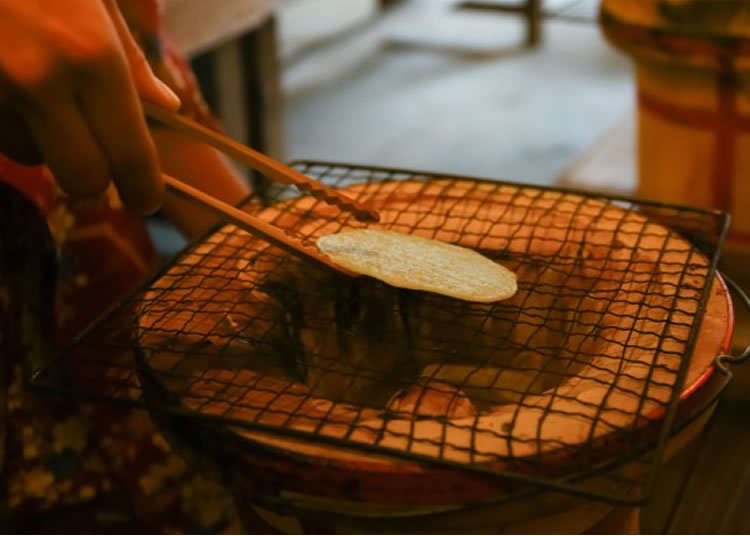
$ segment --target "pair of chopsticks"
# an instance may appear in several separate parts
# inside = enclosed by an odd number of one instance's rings
[[[361,221],[378,222],[379,214],[341,192],[330,188],[271,158],[239,143],[188,118],[165,110],[156,105],[146,101],[142,101],[144,112],[148,117],[189,137],[206,143],[261,173],[268,178],[284,184],[290,184],[320,200],[351,213]],[[342,272],[354,275],[331,262],[329,257],[314,247],[307,245],[274,226],[179,180],[164,173],[163,178],[168,187],[218,212],[228,220],[275,245],[290,251],[300,253],[305,256]]]

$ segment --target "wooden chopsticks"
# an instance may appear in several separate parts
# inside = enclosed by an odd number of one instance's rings
[[[376,222],[380,219],[378,213],[342,193],[330,188],[279,162],[267,156],[241,144],[188,118],[166,110],[150,102],[142,101],[143,108],[147,116],[163,124],[192,138],[205,142],[271,179],[284,184],[291,184],[317,198],[327,203],[353,214],[357,219],[367,222]]]
[[[169,175],[163,173],[162,177],[168,187],[179,193],[199,202],[224,216],[227,220],[257,236],[262,238],[275,245],[293,253],[300,253],[305,256],[328,266],[347,275],[353,276],[357,275],[333,263],[329,257],[316,248],[305,244],[300,240],[289,235],[282,230],[229,204],[224,202]]]

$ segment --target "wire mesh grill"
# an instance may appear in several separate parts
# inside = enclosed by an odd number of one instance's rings
[[[728,219],[716,212],[474,179],[304,161],[296,166],[303,172],[372,205],[382,213],[380,227],[469,246],[518,273],[519,291],[512,299],[494,304],[474,304],[426,293],[395,289],[370,278],[351,279],[282,251],[231,225],[220,226],[186,249],[144,287],[117,306],[32,379],[38,387],[72,389],[77,395],[119,400],[190,417],[195,424],[230,425],[234,435],[251,444],[267,443],[268,434],[300,443],[293,449],[298,455],[316,444],[316,456],[335,458],[343,449],[504,476],[516,492],[531,484],[625,503],[633,499],[632,489],[653,480],[684,382],[696,379],[688,366]],[[364,224],[291,188],[274,187],[265,203],[251,197],[246,209],[306,240]]]

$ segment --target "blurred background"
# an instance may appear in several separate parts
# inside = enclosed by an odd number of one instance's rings
[[[538,2],[542,17],[535,46],[529,46],[527,15],[490,9],[464,9],[454,0],[405,0],[394,2],[371,0],[287,0],[256,8],[275,18],[276,50],[279,60],[279,96],[266,95],[266,102],[278,98],[283,113],[268,119],[280,121],[278,137],[270,148],[285,159],[311,158],[393,166],[551,184],[604,133],[633,116],[633,83],[628,59],[606,44],[596,23],[597,0],[550,0]],[[183,29],[188,12],[179,0],[166,12],[179,47],[192,53],[204,86],[222,86],[207,90],[231,134],[255,141],[241,120],[248,112],[239,98],[232,98],[231,87],[240,84],[241,69],[231,67],[232,44],[193,35]],[[251,24],[268,24],[248,13]],[[526,7],[526,2],[516,2],[519,11]],[[174,21],[169,13],[180,13]]]
[[[511,0],[473,3],[441,0],[227,0],[211,4],[195,0],[167,0],[165,11],[166,25],[177,47],[190,56],[205,95],[230,135],[282,160],[312,159],[396,167],[550,185],[561,184],[627,193],[634,190],[634,84],[630,60],[607,43],[597,23],[599,0]],[[167,254],[183,245],[179,236],[166,227],[156,228],[158,246]]]

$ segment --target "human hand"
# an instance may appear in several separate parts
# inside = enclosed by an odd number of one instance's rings
[[[0,0],[0,152],[25,164],[46,162],[61,188],[74,199],[93,197],[104,191],[110,180],[114,180],[123,202],[134,210],[149,214],[159,208],[164,189],[154,145],[141,109],[139,98],[147,99],[173,111],[180,107],[179,99],[152,72],[143,54],[130,33],[114,0]]]

